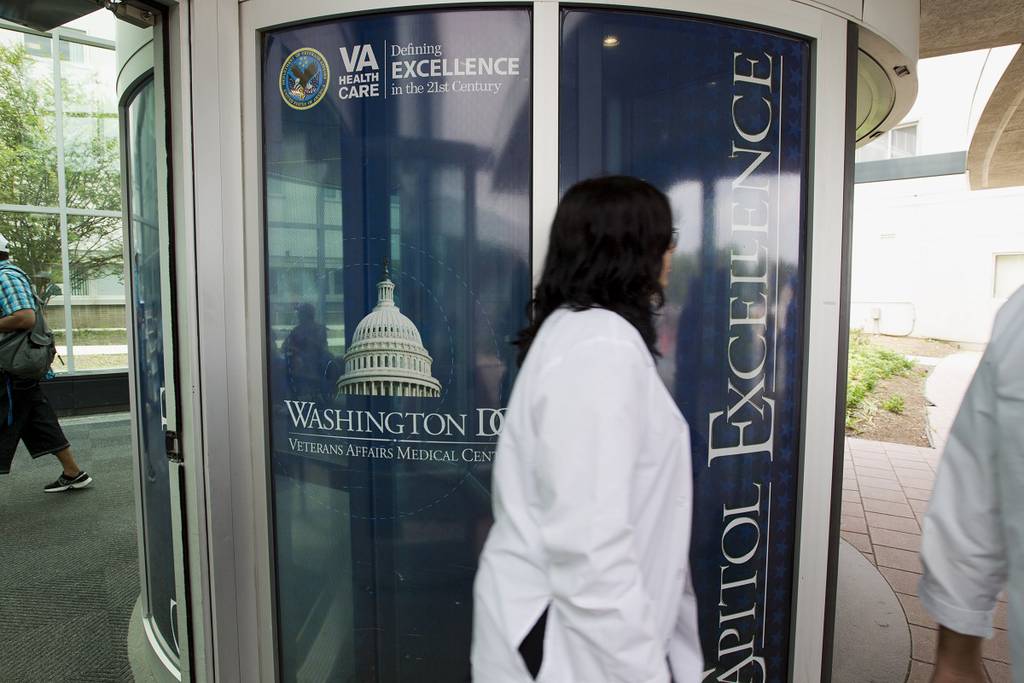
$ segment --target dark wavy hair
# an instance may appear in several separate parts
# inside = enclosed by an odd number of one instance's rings
[[[650,183],[631,177],[611,176],[581,181],[568,190],[559,204],[552,224],[549,246],[540,282],[528,307],[529,326],[520,331],[515,343],[519,350],[519,364],[523,362],[541,326],[552,313],[563,306],[578,311],[594,308],[603,308],[619,314],[636,328],[653,355],[657,356],[654,316],[665,300],[659,279],[664,255],[673,243],[672,215],[667,197]]]

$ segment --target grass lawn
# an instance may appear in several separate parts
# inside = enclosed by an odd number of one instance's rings
[[[127,343],[127,336],[126,329],[73,329],[73,341],[76,346],[92,346],[123,345]],[[56,330],[54,334],[55,344],[64,345],[66,341],[64,330]]]

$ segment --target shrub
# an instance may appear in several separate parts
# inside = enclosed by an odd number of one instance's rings
[[[893,395],[883,402],[882,406],[885,410],[898,415],[903,413],[905,408],[905,403],[904,398],[900,395]]]

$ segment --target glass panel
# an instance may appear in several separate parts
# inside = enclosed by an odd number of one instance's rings
[[[0,212],[0,233],[8,239],[11,261],[29,275],[38,294],[45,304],[44,315],[54,333],[59,355],[52,367],[55,372],[65,372],[67,355],[64,336],[65,320],[62,291],[63,287],[63,274],[60,243],[60,220],[57,214],[34,214],[14,212]]]
[[[120,165],[118,123],[115,84],[116,71],[115,54],[113,50],[61,41],[61,63],[65,173],[67,188],[67,204],[69,208],[120,210]]]
[[[72,304],[73,350],[76,371],[127,368],[127,334],[125,318],[125,296],[123,251],[122,218],[71,216],[68,224],[71,306]]]
[[[521,326],[530,289],[530,13],[526,10],[461,10],[361,17],[271,32],[264,42],[263,85],[269,368],[279,648],[282,680],[381,681],[463,681],[468,677],[473,579],[478,555],[490,523],[490,461],[515,367],[512,339]]]
[[[170,655],[177,657],[174,614],[176,599],[168,462],[166,453],[163,403],[165,391],[161,251],[169,246],[161,242],[157,154],[154,84],[150,80],[133,98],[128,108],[129,195],[132,295],[137,413],[142,474],[142,489],[147,591],[149,614]],[[115,226],[108,224],[96,229],[97,254],[83,258],[86,264],[93,258],[101,262],[105,254],[112,269]],[[73,246],[81,249],[86,242],[78,239]],[[110,273],[106,265],[96,273]]]
[[[57,160],[54,113],[53,69],[50,40],[0,28],[0,204],[54,207],[58,202]]]
[[[584,178],[616,172],[641,177],[660,187],[670,199],[680,236],[665,306],[659,319],[660,371],[691,427],[695,474],[694,522],[691,555],[708,680],[787,680],[803,352],[804,216],[807,145],[809,45],[804,41],[724,24],[639,13],[574,10],[563,12],[560,88],[560,183],[563,189]]]

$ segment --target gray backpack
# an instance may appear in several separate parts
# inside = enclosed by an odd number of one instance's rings
[[[35,306],[35,323],[32,328],[0,335],[0,370],[17,379],[39,380],[47,375],[56,354],[56,348],[53,335],[42,312],[43,306],[39,297],[33,294]],[[31,292],[31,284],[24,273],[18,269],[11,268],[28,282]]]

